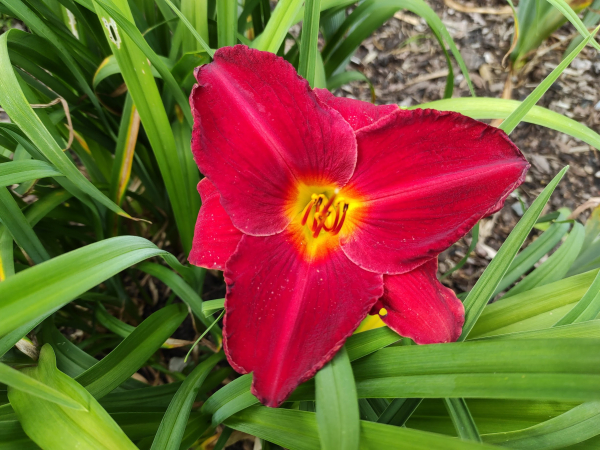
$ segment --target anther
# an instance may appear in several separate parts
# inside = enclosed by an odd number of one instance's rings
[[[315,214],[315,221],[317,220],[317,216],[319,221],[317,225],[314,229],[313,232],[314,230],[313,238],[317,238],[322,228],[324,227],[328,214],[323,217],[322,216],[324,215],[320,214],[319,215]],[[323,210],[324,212],[328,212],[334,201],[338,191],[336,188],[336,190],[331,198],[324,207]]]
[[[338,225],[337,226],[333,231],[333,234],[336,235],[340,232],[344,223],[346,215],[348,208],[349,204],[345,203],[343,208],[343,212],[340,220]]]
[[[316,211],[314,212],[319,212],[319,210],[323,200],[323,197],[321,196],[319,196],[315,207]]]

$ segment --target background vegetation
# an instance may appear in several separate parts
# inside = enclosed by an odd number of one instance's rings
[[[600,211],[596,209],[584,225],[572,219],[566,208],[541,214],[566,169],[559,173],[528,209],[472,290],[460,294],[467,312],[465,328],[458,344],[415,346],[384,327],[353,335],[340,354],[311,381],[299,387],[282,409],[263,408],[249,392],[251,375],[236,377],[222,355],[219,321],[223,300],[208,300],[216,278],[186,263],[200,201],[195,187],[200,178],[189,148],[192,120],[187,98],[194,81],[193,68],[209,62],[215,48],[242,43],[284,56],[315,86],[333,89],[365,75],[345,69],[360,43],[399,10],[406,9],[424,18],[446,54],[448,65],[445,99],[422,106],[457,111],[478,119],[502,119],[500,127],[510,134],[521,120],[555,129],[600,149],[600,136],[586,126],[535,104],[586,44],[599,48],[587,27],[563,0],[532,2],[568,19],[581,36],[560,65],[523,102],[485,98],[452,98],[456,70],[470,83],[468,70],[443,23],[423,0],[307,0],[280,0],[274,8],[267,0],[128,0],[0,0],[3,26],[9,29],[0,36],[0,106],[11,120],[0,124],[0,405],[0,449],[110,448],[223,448],[227,440],[252,435],[263,448],[316,449],[399,448],[485,449],[494,446],[529,449],[600,448],[600,275]],[[521,248],[534,227],[544,232],[528,246]],[[200,340],[186,364],[183,360],[194,340]],[[300,36],[290,28],[302,20]],[[9,26],[24,23],[26,31]]]

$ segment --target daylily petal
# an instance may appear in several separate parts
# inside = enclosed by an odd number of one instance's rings
[[[286,209],[299,184],[334,185],[343,186],[352,175],[356,161],[356,143],[352,129],[339,113],[320,102],[305,80],[299,77],[291,65],[276,55],[239,46],[220,48],[215,54],[213,62],[196,70],[197,83],[189,100],[195,121],[192,139],[192,150],[201,172],[211,179],[221,194],[221,202],[236,227],[246,233],[254,235],[269,235],[282,231],[292,219]]]
[[[330,360],[366,316],[373,305],[383,292],[383,276],[363,270],[350,261],[339,248],[336,236],[324,251],[311,260],[298,244],[298,233],[288,229],[276,235],[265,237],[244,236],[233,256],[228,261],[225,276],[228,287],[225,306],[224,339],[225,352],[232,367],[240,373],[254,372],[252,392],[263,404],[273,407],[280,405],[299,384],[309,379],[326,363]]]
[[[359,151],[356,171],[345,189],[359,192],[363,199],[356,212],[347,216],[349,233],[342,230],[341,237],[342,248],[350,259],[367,270],[391,274],[410,271],[437,255],[459,239],[480,219],[500,209],[509,193],[522,183],[529,165],[521,153],[502,131],[456,113],[421,110],[409,111],[399,110],[356,133]]]
[[[188,260],[194,265],[213,269],[224,270],[226,262],[234,252],[243,234],[238,229],[234,227],[229,217],[220,202],[220,195],[213,184],[206,177],[198,183],[198,190],[202,200],[202,204],[195,227],[193,245]]]
[[[342,116],[352,127],[355,131],[372,124],[383,117],[399,109],[398,105],[375,105],[371,103],[347,98],[334,96],[329,90],[317,88],[314,90],[320,100],[324,103],[338,111]]]
[[[461,333],[465,315],[463,304],[450,289],[442,285],[436,278],[437,266],[437,259],[432,259],[416,269],[405,274],[384,276],[384,296],[375,304],[376,313],[383,307],[386,314],[380,314],[383,322],[402,336],[411,338],[418,344],[425,344],[449,342],[456,341]]]

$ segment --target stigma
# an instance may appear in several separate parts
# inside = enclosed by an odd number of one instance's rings
[[[313,233],[313,238],[317,238],[322,231],[337,235],[341,230],[345,220],[349,204],[343,200],[335,200],[340,190],[336,189],[329,200],[324,194],[312,194],[311,200],[304,209],[301,222],[302,226],[307,226]]]

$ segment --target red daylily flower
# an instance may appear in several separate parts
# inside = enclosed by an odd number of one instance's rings
[[[436,281],[437,255],[459,239],[480,219],[500,209],[508,195],[523,181],[528,165],[522,154],[502,131],[456,113],[427,110],[404,111],[394,105],[378,106],[356,100],[337,98],[324,89],[313,89],[279,56],[238,46],[217,50],[213,62],[196,70],[197,81],[190,98],[195,121],[192,142],[194,157],[205,178],[198,185],[202,201],[189,262],[203,267],[224,270],[227,287],[224,326],[224,348],[231,366],[240,373],[253,372],[253,394],[266,406],[279,406],[299,384],[309,379],[330,360],[369,312],[382,314],[383,321],[395,331],[422,344],[454,341],[459,337],[464,320],[464,307],[452,291]]]

